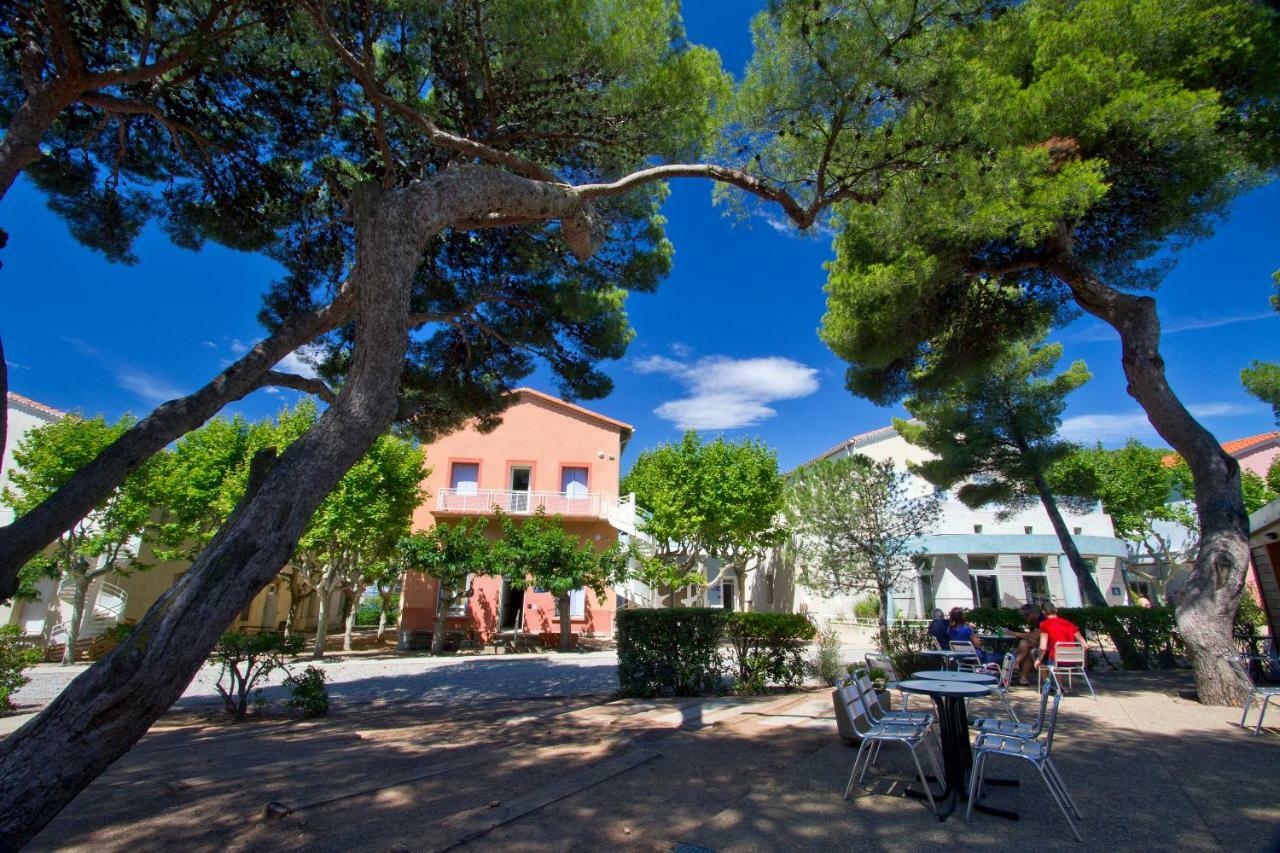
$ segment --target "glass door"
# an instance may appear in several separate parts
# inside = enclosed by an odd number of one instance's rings
[[[531,466],[512,466],[510,470],[510,481],[509,486],[510,492],[509,511],[521,513],[528,512],[529,508],[529,494],[531,487]]]

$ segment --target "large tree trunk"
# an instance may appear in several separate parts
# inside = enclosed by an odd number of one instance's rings
[[[185,689],[228,624],[287,563],[317,506],[388,425],[394,414],[408,336],[409,288],[424,240],[439,229],[434,207],[387,204],[373,208],[377,188],[361,187],[355,194],[357,264],[351,273],[360,306],[355,327],[355,347],[347,386],[311,429],[290,446],[254,496],[227,523],[179,582],[163,595],[124,642],[73,681],[44,711],[0,743],[0,849],[19,849],[114,760],[129,749]]]
[[[1062,548],[1074,573],[1081,591],[1087,604],[1093,606],[1106,606],[1107,602],[1098,586],[1094,577],[1083,560],[1057,505],[1057,501],[1042,476],[1036,475],[1034,480],[1041,502],[1050,520]]]
[[[43,84],[27,97],[11,119],[0,142],[0,200],[5,196],[25,167],[41,157],[40,144],[49,128],[63,110],[73,102],[76,94],[76,88],[63,79]]]
[[[18,571],[54,539],[88,514],[91,509],[151,457],[173,441],[206,422],[223,407],[262,386],[271,366],[299,347],[348,320],[355,302],[348,288],[328,306],[294,318],[194,394],[164,403],[116,440],[45,500],[0,531],[0,600],[10,599],[17,588]]]
[[[349,606],[344,628],[343,651],[348,652],[352,651],[352,647],[351,643],[353,630],[358,608],[358,599],[353,597]]]
[[[565,593],[557,597],[557,607],[560,625],[559,652],[569,652],[572,647],[572,630],[570,613],[571,609],[570,594]]]
[[[388,611],[387,613],[388,604],[384,601],[380,610],[377,632],[377,638],[379,641],[383,640],[387,621]]]
[[[1122,365],[1128,382],[1127,392],[1139,402],[1156,431],[1187,462],[1193,477],[1201,537],[1198,555],[1187,581],[1173,598],[1178,628],[1193,664],[1200,702],[1217,705],[1235,704],[1240,690],[1224,656],[1236,653],[1232,631],[1249,564],[1248,519],[1242,495],[1239,464],[1222,449],[1216,438],[1193,417],[1169,387],[1159,349],[1160,329],[1154,298],[1120,293],[1101,282],[1086,265],[1066,250],[1046,262],[1045,269],[1069,285],[1080,307],[1114,327],[1122,340]]]
[[[67,624],[67,629],[64,649],[61,662],[64,666],[74,664],[76,657],[76,646],[80,637],[81,624],[83,620],[89,582],[85,574],[77,572],[74,576],[74,588],[71,614]]]
[[[8,390],[7,377],[7,363],[4,356],[2,340],[0,340],[0,398],[3,398],[3,408],[0,408],[0,456],[2,458],[6,447],[7,435],[7,394]]]

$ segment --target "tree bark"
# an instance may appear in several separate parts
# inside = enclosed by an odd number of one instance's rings
[[[1069,286],[1079,306],[1110,325],[1119,333],[1128,393],[1139,402],[1159,435],[1187,462],[1193,477],[1201,536],[1199,552],[1187,581],[1173,598],[1177,625],[1192,662],[1200,701],[1212,705],[1230,705],[1239,702],[1239,688],[1224,656],[1236,653],[1232,631],[1249,564],[1248,517],[1243,502],[1239,463],[1223,451],[1217,439],[1190,414],[1168,384],[1159,347],[1160,327],[1154,298],[1118,292],[1104,283],[1066,247],[1045,261],[1044,268]]]
[[[349,606],[344,628],[343,651],[348,652],[352,651],[352,633],[358,609],[358,599],[353,597]]]
[[[159,599],[122,644],[76,679],[42,712],[0,743],[0,849],[19,849],[122,753],[129,749],[182,693],[234,616],[286,565],[317,506],[392,421],[407,344],[410,283],[425,241],[443,224],[430,207],[417,211],[395,203],[378,204],[377,187],[360,187],[352,198],[356,224],[356,264],[352,271],[358,305],[353,358],[348,383],[333,406],[285,452],[252,500],[229,520],[183,578]]]
[[[281,359],[319,335],[338,327],[350,317],[355,302],[348,288],[325,307],[293,319],[195,393],[164,403],[116,440],[44,501],[0,530],[0,600],[10,599],[17,588],[18,570],[58,536],[88,514],[93,507],[151,457],[173,441],[204,423],[224,406],[239,399],[261,386],[262,375]]]
[[[75,100],[77,88],[64,79],[40,85],[35,91],[28,95],[10,121],[0,142],[0,200],[5,196],[25,167],[41,157],[40,144],[49,128],[60,113]]]
[[[1057,505],[1056,500],[1043,477],[1037,474],[1033,479],[1042,504],[1050,520],[1062,548],[1074,573],[1088,606],[1107,606],[1106,600],[1098,586],[1094,577],[1083,560]]]
[[[7,370],[7,363],[5,359],[2,340],[0,340],[0,397],[3,397],[3,407],[0,411],[0,458],[2,458],[6,447],[7,437],[7,410],[8,406],[7,395],[8,391]]]
[[[435,620],[432,631],[431,654],[438,655],[442,653],[444,648],[447,608],[445,606],[445,591],[442,579],[437,578],[437,592],[436,599]]]
[[[564,593],[557,598],[557,607],[560,625],[559,652],[569,652],[572,647],[572,631],[570,611],[571,610],[570,593]]]
[[[79,639],[89,581],[86,575],[82,573],[74,573],[74,588],[71,617],[67,622],[67,630],[61,664],[65,666],[74,664],[76,657],[76,645]]]
[[[312,656],[313,661],[323,659],[327,640],[328,627],[327,625],[329,606],[332,593],[322,586],[318,592],[319,600],[317,614],[317,624],[315,630],[315,641]]]
[[[384,637],[387,618],[387,603],[384,601],[380,612],[376,638],[381,641]]]

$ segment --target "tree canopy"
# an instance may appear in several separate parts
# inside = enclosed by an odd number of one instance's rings
[[[945,389],[923,391],[904,403],[914,421],[895,419],[894,425],[907,441],[931,451],[933,458],[911,465],[912,470],[940,489],[949,490],[959,485],[955,495],[972,508],[995,504],[1006,516],[1037,503],[1042,505],[1069,560],[1085,599],[1093,606],[1107,604],[1088,565],[1084,562],[1059,509],[1063,505],[1085,513],[1095,504],[1086,482],[1075,482],[1064,476],[1050,477],[1055,466],[1074,451],[1073,444],[1057,436],[1067,396],[1091,378],[1084,361],[1076,361],[1063,373],[1051,376],[1062,353],[1062,344],[1045,344],[1043,332],[1035,338],[1012,342],[981,371],[972,373]]]
[[[760,441],[745,438],[734,442],[721,437],[705,443],[695,431],[687,431],[678,443],[666,443],[640,453],[621,485],[623,492],[635,492],[638,505],[645,513],[639,529],[654,541],[656,557],[673,568],[672,573],[651,572],[654,579],[668,586],[690,580],[702,559],[712,558],[739,572],[745,571],[748,562],[782,540],[775,521],[782,505],[783,481],[778,470],[776,453]],[[675,588],[662,591],[674,597]]]

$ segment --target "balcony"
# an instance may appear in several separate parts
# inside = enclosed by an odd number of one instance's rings
[[[463,490],[443,488],[437,491],[435,514],[466,515],[492,514],[495,507],[510,515],[528,515],[543,509],[547,515],[560,515],[566,518],[598,519],[607,521],[616,528],[631,533],[635,533],[635,511],[634,494],[619,498],[603,493],[575,493],[501,490],[487,489]]]

